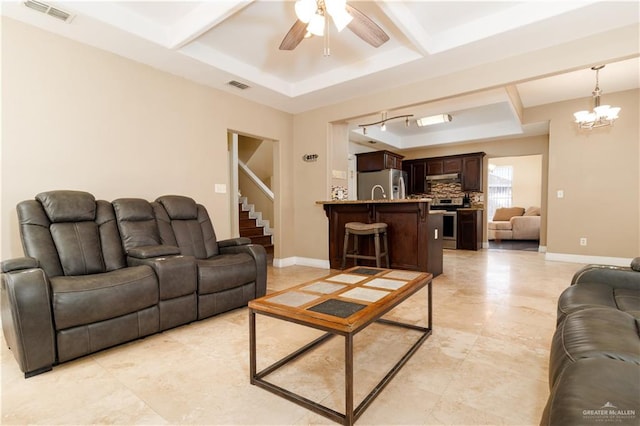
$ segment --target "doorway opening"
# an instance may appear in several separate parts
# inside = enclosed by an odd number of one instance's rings
[[[275,162],[276,142],[272,140],[233,132],[228,132],[230,167],[230,179],[232,191],[231,203],[231,228],[234,237],[245,237],[251,239],[252,243],[264,246],[267,253],[267,261],[270,265],[274,258],[276,235],[275,229],[276,217],[276,205],[277,201],[275,187],[277,168]]]

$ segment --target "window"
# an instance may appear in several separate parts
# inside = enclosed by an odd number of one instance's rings
[[[488,218],[490,221],[493,217],[497,208],[506,207],[511,207],[512,203],[513,166],[497,166],[490,164],[489,168],[488,199]]]

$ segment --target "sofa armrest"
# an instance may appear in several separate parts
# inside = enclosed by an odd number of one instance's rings
[[[513,239],[522,240],[539,240],[540,236],[540,228],[541,216],[515,216],[510,219],[512,227],[513,235]]]
[[[174,255],[149,258],[143,258],[133,257],[130,255],[127,259],[128,266],[135,266],[146,265],[152,268],[158,280],[160,300],[165,300],[187,295],[195,292],[197,287],[197,268],[195,258],[191,256]]]
[[[39,268],[22,268],[31,262],[28,257],[15,262],[8,261],[2,263],[3,272],[7,266],[7,272],[0,275],[0,306],[2,318],[2,326],[5,339],[26,378],[50,370],[56,361],[55,335],[52,312],[49,280],[43,270]],[[8,271],[9,265],[21,268]]]
[[[251,240],[249,238],[243,237],[237,237],[239,238],[235,238],[223,240],[217,242],[220,249],[227,247],[236,246],[246,245],[251,244]]]
[[[129,257],[139,259],[149,259],[164,256],[180,255],[180,250],[178,247],[169,245],[156,245],[152,246],[141,246],[129,249],[127,253]]]
[[[640,290],[640,272],[628,267],[622,267],[607,265],[587,265],[575,273],[572,278],[571,285],[578,285],[581,283],[601,283],[609,285],[615,288],[621,288],[633,290]]]
[[[263,297],[266,293],[266,278],[267,268],[266,251],[264,247],[256,244],[248,244],[244,245],[233,245],[224,247],[220,246],[220,253],[225,254],[246,253],[252,256],[256,263],[256,293],[255,297]]]
[[[18,258],[10,259],[0,262],[0,268],[3,273],[12,272],[27,269],[39,268],[39,263],[37,259],[30,257],[22,257]]]

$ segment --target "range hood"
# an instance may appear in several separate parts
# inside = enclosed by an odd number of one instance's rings
[[[459,182],[460,180],[460,174],[458,173],[450,173],[448,174],[432,175],[426,176],[427,183],[428,182],[432,181],[447,182]]]

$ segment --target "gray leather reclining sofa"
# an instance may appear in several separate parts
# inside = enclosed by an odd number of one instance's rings
[[[2,324],[5,339],[26,378],[50,370],[54,365],[113,346],[246,305],[248,301],[266,294],[266,257],[264,247],[251,244],[247,237],[218,241],[206,209],[188,197],[165,196],[152,203],[141,199],[121,199],[110,202],[95,199],[90,193],[77,191],[52,191],[39,194],[34,199],[21,202],[17,207],[21,238],[26,257],[3,261],[0,285]]]
[[[551,345],[549,369],[549,382],[551,390],[540,424],[561,426],[597,424],[640,424],[640,256],[632,261],[630,267],[620,267],[601,265],[589,265],[575,274],[569,287],[560,296],[558,302],[557,326]]]

